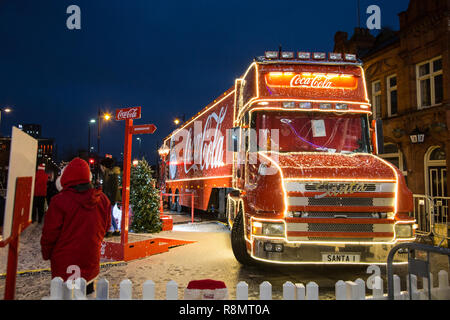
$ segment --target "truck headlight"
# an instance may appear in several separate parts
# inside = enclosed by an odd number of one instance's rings
[[[395,227],[395,232],[397,237],[400,238],[409,238],[413,237],[413,225],[409,224],[397,224]]]
[[[254,235],[267,236],[284,236],[284,224],[282,223],[270,223],[264,222],[254,221],[252,225],[252,232]]]

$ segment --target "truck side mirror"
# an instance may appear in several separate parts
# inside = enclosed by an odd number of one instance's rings
[[[376,155],[385,153],[384,152],[384,142],[383,127],[383,123],[381,119],[377,119],[372,121],[371,136],[372,144],[374,148],[374,149],[373,153]]]

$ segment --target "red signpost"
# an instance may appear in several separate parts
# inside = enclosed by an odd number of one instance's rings
[[[133,126],[133,120],[141,118],[141,107],[134,107],[130,108],[116,109],[116,121],[125,121],[125,135],[124,150],[123,167],[122,190],[122,208],[121,231],[121,243],[108,242],[104,242],[102,249],[102,257],[108,259],[128,261],[145,257],[153,254],[165,252],[171,247],[191,243],[193,241],[187,241],[159,238],[154,238],[147,240],[132,243],[128,243],[129,217],[130,175],[131,168],[132,138],[134,134],[153,134],[156,130],[156,126],[152,124]]]
[[[10,237],[0,242],[0,247],[3,247],[9,244],[8,253],[7,271],[4,295],[4,300],[14,300],[16,284],[16,276],[18,263],[19,239],[21,232],[30,225],[29,216],[31,201],[32,177],[19,177],[16,181],[12,231]]]

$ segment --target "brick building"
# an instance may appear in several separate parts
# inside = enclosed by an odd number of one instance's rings
[[[447,180],[447,172],[450,164],[450,15],[450,0],[411,0],[407,11],[399,13],[400,31],[384,29],[375,38],[368,30],[357,28],[350,40],[345,32],[336,32],[334,52],[356,52],[364,63],[369,96],[373,105],[374,117],[383,120],[384,126],[385,148],[383,157],[396,164],[405,175],[410,189],[416,194],[427,194],[431,196],[448,196],[450,184]]]

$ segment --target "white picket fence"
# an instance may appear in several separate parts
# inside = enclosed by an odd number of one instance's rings
[[[70,281],[64,282],[61,278],[57,277],[51,281],[50,296],[43,298],[45,300],[112,300],[109,296],[109,282],[105,279],[98,280],[96,287],[96,297],[86,297],[86,281],[81,278],[77,281]],[[383,288],[383,282],[380,276],[375,276],[372,289],[367,289],[365,281],[361,279],[354,281],[338,281],[335,285],[335,296],[336,300],[388,300],[387,295]],[[286,282],[283,286],[283,300],[319,300],[319,286],[314,282],[309,282],[306,286],[303,284],[295,284],[291,282]],[[433,300],[450,300],[450,289],[448,276],[448,272],[441,270],[438,275],[438,287],[433,287],[433,281],[431,281],[431,291]],[[423,288],[418,288],[418,280],[416,276],[412,274],[411,278],[412,296],[413,300],[428,300],[428,279],[423,277]],[[129,279],[125,279],[120,284],[120,289],[119,300],[133,300],[133,284]],[[409,288],[405,291],[401,291],[401,283],[399,275],[394,275],[394,300],[409,300]],[[152,280],[148,280],[142,284],[142,300],[155,300],[155,284]],[[179,300],[179,285],[174,281],[169,281],[166,286],[165,300]],[[249,287],[246,282],[242,281],[236,285],[236,300],[249,300]],[[260,292],[259,297],[260,300],[272,300],[272,285],[266,281],[261,283],[259,288]],[[430,279],[433,280],[433,275],[430,273]],[[369,296],[367,291],[372,291]],[[407,278],[407,287],[409,282]]]

